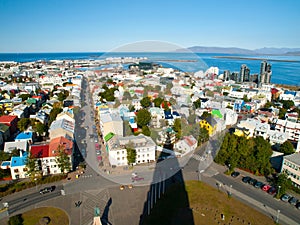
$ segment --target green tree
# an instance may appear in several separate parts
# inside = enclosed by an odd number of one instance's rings
[[[202,119],[204,119],[208,118],[211,114],[206,111],[204,111],[201,116]]]
[[[280,146],[279,150],[286,155],[292,154],[295,153],[294,147],[292,143],[287,140],[288,141],[286,141],[282,144]]]
[[[54,107],[53,107],[50,113],[49,117],[48,126],[50,127],[51,124],[56,118],[59,113],[62,112],[62,108]]]
[[[65,90],[64,90],[59,93],[58,94],[58,100],[60,101],[64,101],[69,95],[69,91]]]
[[[266,108],[270,108],[271,107],[275,105],[271,102],[269,101],[268,101],[267,102],[264,107]]]
[[[121,104],[119,99],[116,98],[115,101],[114,108],[118,108]]]
[[[284,108],[280,108],[279,110],[279,114],[278,115],[279,119],[285,119],[285,115],[287,112],[288,111]]]
[[[133,105],[129,105],[129,107],[128,107],[130,112],[134,112],[135,111],[135,107]]]
[[[200,127],[199,130],[198,142],[198,146],[203,143],[209,140],[209,134],[207,129],[203,128]]]
[[[146,109],[142,109],[140,110],[139,110],[136,117],[137,121],[137,125],[140,127],[142,127],[146,125],[148,125],[148,123],[149,123],[151,119],[151,115],[149,111]]]
[[[176,137],[178,140],[181,136],[182,132],[181,127],[182,129],[181,124],[181,119],[177,118],[174,120],[173,129],[176,133]]]
[[[158,97],[154,99],[153,102],[155,107],[160,107],[161,103],[165,100],[162,98]]]
[[[18,129],[23,132],[24,131],[27,129],[30,124],[30,119],[28,118],[22,118],[18,121],[17,125]]]
[[[276,186],[278,191],[277,194],[276,198],[277,197],[279,198],[282,194],[286,193],[286,190],[290,189],[292,186],[292,182],[290,178],[289,179],[287,174],[283,172],[284,173],[279,174],[277,178],[275,180]]]
[[[168,94],[171,93],[171,90],[173,86],[173,84],[171,82],[167,84],[166,87],[166,91],[164,91]]]
[[[35,126],[35,131],[40,135],[38,136],[42,136],[47,130],[47,126],[44,124],[40,122],[38,122]]]
[[[65,149],[65,147],[61,145],[59,145],[57,151],[58,153],[55,160],[56,160],[56,162],[61,171],[61,173],[66,173],[70,171],[71,167],[70,157],[69,156]]]
[[[23,102],[32,96],[29,94],[22,94],[18,96],[20,97],[18,98],[21,98]]]
[[[29,155],[26,160],[26,164],[27,172],[28,176],[30,177],[33,182],[34,180],[42,177],[42,174],[41,161],[38,160],[37,156],[33,155]]]
[[[195,109],[201,108],[201,101],[202,100],[198,99],[197,100],[193,102],[193,105]]]
[[[280,101],[283,105],[283,108],[287,110],[294,106],[294,102],[291,100],[282,100]]]
[[[243,101],[246,102],[250,102],[250,100],[246,94],[243,96]]]
[[[126,100],[132,100],[132,98],[129,92],[127,91],[126,90],[123,94],[123,98],[121,99]]]
[[[194,112],[192,110],[189,114],[188,119],[187,119],[189,124],[194,124],[196,121],[196,116]]]
[[[22,214],[18,214],[9,218],[8,225],[23,225],[24,219],[22,218]]]
[[[127,157],[127,161],[129,165],[133,165],[131,164],[135,163],[136,159],[136,150],[131,146],[133,145],[128,145],[127,147],[126,145]]]
[[[209,90],[208,89],[205,93],[205,96],[210,97],[214,97],[214,92]]]
[[[145,98],[141,99],[140,104],[141,102],[142,107],[145,108],[149,107],[151,105],[151,101],[149,97],[143,97]]]
[[[151,134],[151,132],[148,126],[146,126],[146,125],[142,127],[142,133],[147,136],[150,136]]]
[[[162,103],[163,107],[165,111],[170,111],[169,104],[169,102],[164,100]]]
[[[0,153],[0,159],[1,163],[3,161],[8,161],[10,158],[11,157],[10,154],[1,150]]]
[[[171,97],[169,101],[171,105],[176,105],[177,103],[177,102],[175,98]]]

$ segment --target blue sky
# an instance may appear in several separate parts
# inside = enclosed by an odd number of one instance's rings
[[[300,1],[294,0],[244,0],[182,0],[178,1],[174,0],[132,0],[128,1],[104,0],[0,0],[0,52],[65,52],[88,51],[108,51],[125,44],[147,40],[154,40],[173,43],[179,46],[188,47],[197,45],[206,46],[237,47],[253,49],[264,47],[300,47]]]

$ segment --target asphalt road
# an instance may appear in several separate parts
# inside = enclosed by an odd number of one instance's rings
[[[36,192],[30,193],[26,195],[17,197],[11,200],[7,201],[9,207],[8,211],[10,215],[11,214],[15,212],[23,209],[27,207],[46,200],[56,197],[61,195],[61,191],[63,187],[62,185],[58,186],[57,186],[53,192],[46,193],[44,194],[40,194],[38,189]]]

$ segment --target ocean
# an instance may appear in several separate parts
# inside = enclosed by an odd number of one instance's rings
[[[161,53],[147,52],[110,52],[106,53],[100,52],[79,52],[77,53],[0,53],[0,61],[5,61],[28,62],[40,60],[61,60],[65,59],[74,60],[90,59],[91,60],[102,59],[110,57],[147,57],[149,61],[156,62],[166,67],[170,67],[189,72],[195,72],[201,70],[205,70],[210,67],[218,67],[221,74],[225,70],[229,70],[232,72],[239,72],[242,64],[246,64],[250,68],[251,74],[259,73],[260,67],[261,59],[267,59],[272,66],[272,72],[271,83],[293,85],[300,86],[300,56],[286,56],[264,55],[236,55],[212,53],[181,53],[165,52]],[[223,57],[240,57],[238,58],[218,58]]]

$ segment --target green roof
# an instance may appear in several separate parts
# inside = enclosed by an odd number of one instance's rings
[[[29,104],[36,104],[37,100],[33,98],[28,98],[26,102]]]
[[[115,134],[111,132],[107,134],[104,138],[104,139],[106,142],[110,140]]]
[[[223,118],[223,116],[219,110],[214,110],[216,109],[212,110],[211,114],[214,116],[221,118],[219,119]]]

